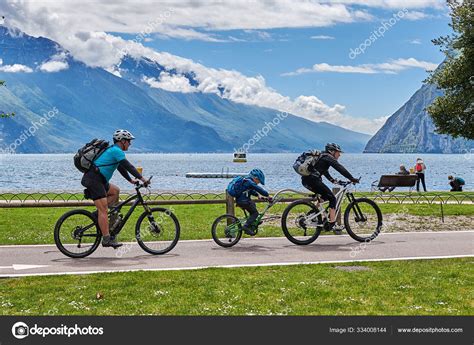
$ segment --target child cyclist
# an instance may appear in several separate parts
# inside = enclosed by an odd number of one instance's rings
[[[229,184],[227,188],[227,192],[236,199],[236,205],[249,212],[249,216],[243,227],[243,231],[247,234],[253,236],[257,233],[254,228],[253,230],[252,226],[259,214],[255,203],[251,198],[252,195],[257,196],[261,195],[267,198],[271,201],[271,198],[269,194],[266,190],[259,186],[259,184],[265,185],[265,174],[259,169],[252,169],[248,175],[244,177],[240,176],[233,179]]]

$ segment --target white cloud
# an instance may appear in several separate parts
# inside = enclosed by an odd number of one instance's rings
[[[378,72],[372,68],[365,65],[356,66],[342,65],[332,65],[325,63],[319,63],[321,64],[316,64],[311,67],[313,68],[300,68],[293,72],[283,73],[282,76],[294,76],[309,73],[324,72],[347,73],[352,73],[373,74]]]
[[[192,86],[187,78],[181,75],[172,75],[166,72],[161,72],[159,80],[153,78],[143,77],[143,81],[153,88],[158,88],[173,92],[179,92],[186,93],[197,92],[196,88]]]
[[[404,18],[413,21],[420,20],[428,17],[430,16],[425,13],[420,11],[409,11],[405,14]]]
[[[65,52],[59,52],[59,53],[51,57],[50,60],[46,61],[39,66],[39,68],[42,72],[46,72],[51,73],[58,72],[69,68],[69,64],[66,60],[67,56]]]
[[[344,105],[328,105],[313,95],[299,97],[292,99],[279,93],[267,85],[263,76],[245,76],[237,71],[209,68],[193,61],[163,52],[156,52],[140,44],[145,36],[132,42],[104,32],[146,32],[147,22],[155,20],[157,16],[169,7],[158,8],[156,2],[142,1],[139,6],[125,2],[115,5],[98,0],[92,5],[80,2],[76,3],[72,6],[62,0],[53,2],[43,2],[41,6],[34,2],[14,3],[9,2],[5,12],[11,13],[11,22],[30,34],[41,35],[54,39],[70,52],[73,57],[93,67],[102,67],[120,77],[120,71],[115,68],[125,53],[135,57],[145,56],[157,62],[169,70],[175,69],[179,75],[162,74],[159,80],[146,78],[145,82],[152,86],[182,92],[193,92],[214,93],[233,101],[285,111],[315,121],[325,121],[349,128],[372,134],[382,125],[383,120],[357,119],[346,115]],[[365,11],[353,11],[342,4],[321,4],[310,1],[292,2],[277,0],[274,6],[268,6],[263,3],[257,2],[251,6],[240,2],[215,2],[211,10],[205,1],[194,1],[192,6],[185,2],[178,6],[175,2],[166,3],[173,9],[170,17],[158,25],[150,25],[154,32],[172,37],[176,35],[198,35],[203,34],[215,39],[220,39],[207,30],[215,30],[246,29],[257,30],[279,27],[326,26],[341,22],[350,22],[370,19],[370,14]],[[193,88],[183,74],[193,72],[199,85]],[[192,28],[200,28],[207,32],[198,31]],[[4,7],[2,2],[0,9]]]
[[[4,65],[0,66],[0,70],[1,72],[10,73],[30,73],[34,71],[29,67],[21,64],[14,64],[12,65]]]
[[[216,37],[216,35],[205,33],[192,29],[186,28],[182,28],[174,26],[163,25],[159,29],[158,37],[166,39],[172,38],[176,38],[186,40],[198,40],[210,42],[227,42],[227,40]]]
[[[312,39],[319,40],[331,40],[335,39],[335,37],[326,35],[315,35],[317,36],[313,36],[309,37]]]
[[[53,72],[59,72],[59,71],[67,69],[69,66],[67,62],[59,61],[48,61],[44,63],[39,67],[41,71],[46,72],[52,73]]]
[[[410,41],[410,44],[414,44],[418,45],[422,44],[421,40],[419,39],[414,39]]]
[[[250,40],[253,41],[268,41],[273,40],[273,37],[271,33],[265,31],[259,30],[253,30],[247,29],[243,31],[251,37]]]
[[[438,64],[430,62],[417,60],[418,59],[412,58],[405,59],[399,58],[401,59],[393,60],[388,64],[375,65],[381,67],[379,68],[391,70],[390,69],[396,70],[399,68],[401,70],[409,68],[420,68],[426,70],[432,70],[437,68]]]
[[[292,110],[301,116],[314,121],[324,121],[346,128],[360,132],[370,134],[376,133],[383,125],[390,116],[385,116],[373,119],[348,116],[344,113],[345,107],[337,104],[329,111],[321,100],[314,96],[299,96],[295,101]]]
[[[420,68],[426,70],[434,70],[438,65],[435,63],[424,61],[420,61],[414,58],[410,58],[406,59],[400,58],[401,59],[391,60],[388,62],[376,64],[364,64],[355,66],[349,65],[332,65],[325,63],[316,64],[309,68],[300,68],[293,72],[282,73],[282,76],[295,76],[308,73],[332,72],[339,73],[350,73],[373,74],[379,73],[392,74],[397,74],[398,72],[412,68]]]
[[[260,30],[282,28],[324,27],[342,23],[348,23],[373,19],[372,15],[365,10],[353,9],[342,3],[333,3],[304,0],[296,1],[274,0],[270,5],[263,1],[215,1],[199,0],[187,1],[171,0],[164,2],[157,2],[153,0],[143,0],[139,2],[112,2],[107,0],[83,1],[72,4],[68,0],[46,1],[20,1],[8,0],[0,2],[0,12],[5,14],[11,24],[31,34],[52,37],[59,27],[73,33],[81,32],[87,24],[87,31],[137,33],[143,32],[156,33],[169,37],[204,40],[216,42],[227,41],[209,32],[221,30]],[[266,36],[269,34],[264,32],[260,35]]]

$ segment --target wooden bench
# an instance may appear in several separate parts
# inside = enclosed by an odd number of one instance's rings
[[[383,192],[387,190],[391,191],[397,187],[409,187],[410,189],[414,187],[418,178],[416,174],[404,175],[392,174],[394,175],[382,175],[379,180],[377,185],[377,180],[372,183],[372,191],[377,189]]]

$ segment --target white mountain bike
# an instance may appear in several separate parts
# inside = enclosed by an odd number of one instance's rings
[[[319,195],[315,194],[311,199],[304,199],[298,200],[290,204],[284,211],[282,217],[282,228],[285,235],[291,242],[300,245],[306,245],[315,241],[323,230],[327,228],[327,224],[329,220],[328,207],[329,209],[328,201],[322,201]],[[380,209],[375,202],[367,198],[355,198],[352,192],[348,191],[352,182],[348,181],[341,181],[337,183],[343,188],[336,194],[336,216],[340,215],[342,202],[346,195],[349,203],[344,213],[344,228],[351,237],[357,241],[362,242],[369,242],[376,238],[380,232],[382,227],[382,214]]]

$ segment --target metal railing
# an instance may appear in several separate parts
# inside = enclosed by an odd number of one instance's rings
[[[0,208],[30,208],[53,207],[77,207],[94,206],[93,201],[85,199],[83,193],[4,193],[0,195]],[[360,192],[355,194],[357,197],[362,196],[384,204],[419,204],[440,205],[440,217],[444,223],[444,214],[443,205],[450,204],[474,204],[474,193],[450,194],[443,193],[437,194],[410,193],[404,194],[380,193],[374,193]],[[174,193],[170,192],[156,193],[157,194],[147,193],[142,195],[149,205],[182,205],[225,204],[226,213],[235,215],[235,201],[227,192],[221,193],[209,192],[205,193],[193,192],[189,193],[179,192]],[[315,194],[289,189],[277,191],[277,194],[291,194],[287,197],[281,197],[278,202],[292,202],[304,198],[309,198]],[[119,197],[124,200],[133,194],[122,193]],[[337,223],[341,224],[341,213],[337,214]],[[339,188],[333,188],[334,195],[338,193]]]
[[[84,199],[83,193],[0,193],[0,208],[37,207],[66,207],[93,206],[93,201]],[[413,193],[402,194],[386,193],[378,193],[356,192],[356,196],[363,196],[380,203],[397,204],[474,204],[474,193],[449,194],[443,193],[435,194]],[[143,194],[148,203],[152,205],[175,205],[210,204],[225,204],[229,202],[229,197],[226,193],[208,192],[204,193],[196,192],[187,193],[183,192],[165,192],[161,193]],[[289,195],[281,200],[283,202],[291,202],[299,199],[303,196],[310,197],[310,193],[290,189],[279,191]],[[123,200],[132,195],[131,193],[121,193],[121,199]],[[338,189],[334,187],[333,191],[336,193]],[[299,197],[294,197],[297,195],[302,195]]]

